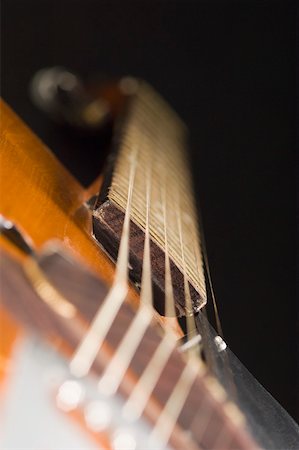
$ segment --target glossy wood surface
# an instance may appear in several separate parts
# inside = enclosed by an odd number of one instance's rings
[[[39,249],[49,240],[58,239],[75,257],[80,259],[99,275],[110,286],[114,277],[114,265],[92,237],[91,232],[91,218],[89,210],[84,206],[84,202],[99,191],[101,183],[101,176],[85,189],[76,180],[55,157],[47,147],[42,143],[10,108],[4,101],[0,100],[1,125],[0,138],[0,214],[13,222],[31,239],[34,246]],[[129,287],[130,303],[137,304],[139,296],[133,288]]]
[[[113,279],[114,269],[113,264],[95,242],[90,233],[90,219],[88,210],[82,205],[98,188],[95,183],[89,189],[84,189],[58,161],[49,150],[29,129],[2,100],[0,104],[1,118],[0,147],[0,214],[12,221],[31,239],[34,246],[38,249],[48,241],[54,239],[61,241],[66,248],[78,258],[82,260],[110,286]],[[4,312],[0,312],[1,336],[0,356],[2,381],[3,377],[7,373],[9,364],[8,357],[17,336],[22,333],[21,328]],[[0,245],[13,256],[22,259],[20,254],[1,237]],[[134,303],[139,299],[134,290],[130,288],[130,298]]]
[[[108,283],[112,282],[114,270],[113,265],[97,245],[91,236],[89,226],[90,219],[88,211],[82,206],[91,190],[85,190],[58,161],[34,134],[20,120],[7,105],[1,102],[1,125],[0,146],[1,150],[0,169],[1,214],[16,224],[32,239],[34,246],[39,248],[50,239],[57,239],[81,258]],[[131,296],[136,297],[134,292]]]
[[[10,108],[2,99],[0,103],[1,119],[0,146],[0,214],[15,223],[32,241],[37,250],[50,240],[58,240],[77,258],[81,260],[100,276],[107,285],[111,285],[114,275],[114,265],[91,236],[91,219],[89,211],[83,205],[84,201],[97,192],[100,187],[101,177],[85,190],[53,155],[50,151],[31,131]],[[5,336],[11,336],[11,339],[1,340],[1,372],[6,374],[5,361],[12,346],[12,341],[19,332],[19,327],[10,319],[0,313],[1,329],[5,331]],[[19,260],[24,257],[4,239],[0,236],[0,246]],[[134,304],[138,303],[138,293],[130,286],[129,291],[130,302]],[[164,319],[159,316],[159,321],[164,323]],[[177,330],[177,323],[172,324]]]

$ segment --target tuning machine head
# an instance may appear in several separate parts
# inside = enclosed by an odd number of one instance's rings
[[[102,96],[96,96],[89,92],[87,88],[76,74],[60,66],[56,66],[49,68],[41,69],[34,75],[30,84],[30,96],[34,104],[41,110],[47,114],[54,120],[59,123],[87,131],[101,130],[111,119],[112,111],[108,101]]]

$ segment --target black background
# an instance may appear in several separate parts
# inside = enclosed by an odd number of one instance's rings
[[[299,336],[295,332],[295,205],[294,191],[295,104],[294,96],[295,74],[295,6],[287,1],[276,2],[154,1],[65,1],[41,1],[10,0],[2,2],[2,96],[33,129],[83,181],[96,167],[95,155],[87,152],[61,152],[61,143],[52,126],[30,103],[28,96],[28,82],[35,71],[45,66],[64,65],[84,76],[101,71],[111,76],[131,74],[145,78],[161,92],[184,118],[191,130],[194,181],[202,213],[210,265],[226,340],[232,349],[255,376],[283,405],[292,415],[296,416],[296,370],[295,343]]]

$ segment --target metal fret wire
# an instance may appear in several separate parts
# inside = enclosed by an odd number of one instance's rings
[[[202,299],[202,307],[206,300],[205,283],[202,262],[198,265],[194,252],[194,246],[200,246],[199,234],[196,237],[196,241],[192,240],[189,231],[191,222],[196,223],[196,215],[185,149],[185,128],[182,123],[164,102],[146,85],[142,84],[138,97],[135,101],[125,135],[124,134],[115,167],[108,198],[124,211],[126,205],[127,177],[129,166],[125,156],[128,150],[140,137],[142,132],[142,142],[139,155],[139,170],[136,176],[136,190],[132,204],[131,220],[144,230],[146,226],[146,211],[144,175],[148,152],[155,163],[151,173],[152,184],[151,221],[149,229],[151,239],[164,251],[165,245],[165,237],[160,195],[161,176],[168,171],[169,183],[169,188],[166,193],[167,204],[173,195],[174,188],[178,185],[181,195],[182,223],[182,231],[186,237],[184,242],[186,266],[186,276],[190,282],[200,294]],[[169,255],[179,269],[183,272],[179,238],[176,227],[176,215],[175,211],[176,203],[171,204],[168,209],[169,219],[169,226],[167,232]]]

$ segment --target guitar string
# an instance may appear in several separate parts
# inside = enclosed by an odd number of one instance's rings
[[[167,338],[163,338],[146,367],[138,382],[133,389],[129,398],[124,406],[123,413],[128,415],[128,411],[131,414],[130,419],[134,416],[135,420],[140,416],[149,399],[154,388],[163,370],[168,359],[176,344],[174,338],[172,343],[170,343],[170,339],[168,335]],[[142,274],[141,289],[141,303],[150,303],[152,306],[152,289],[151,272],[150,249],[150,236],[149,232],[150,226],[150,209],[151,187],[150,179],[151,173],[151,168],[154,161],[147,157],[147,178],[146,201],[146,223]],[[148,298],[148,292],[150,292],[150,298]]]
[[[138,420],[142,414],[151,397],[161,375],[170,357],[177,345],[174,336],[171,336],[171,331],[166,331],[162,339],[149,360],[147,365],[133,389],[123,407],[123,415],[131,420]]]
[[[166,176],[162,185],[161,194],[164,226],[165,240],[165,289],[166,311],[166,315],[171,316],[175,315],[174,301],[170,267],[170,262],[168,252],[167,219],[167,208],[166,199],[167,179]],[[185,396],[183,386],[180,385],[183,383],[184,377],[183,377],[176,383],[175,392],[180,392],[180,401],[177,400],[178,398],[175,394],[169,398],[167,405],[171,409],[173,418],[171,427],[169,427],[170,433],[175,425],[176,421],[175,415],[179,415],[182,407],[186,400],[189,391],[185,389]],[[148,388],[148,383],[145,390],[140,388],[143,384],[139,384],[139,391],[143,392],[147,392],[147,395],[143,395],[143,401],[141,406],[140,403],[140,399],[138,395],[139,412],[136,411],[136,404],[137,398],[138,389],[135,390],[130,397],[124,407],[123,413],[125,413],[131,410],[132,414],[132,406],[135,405],[135,419],[140,416],[151,394]],[[153,365],[149,364],[143,375],[143,379],[151,379],[151,386],[153,390],[161,373],[156,370],[154,372],[150,370]],[[160,415],[161,420],[157,422],[155,427],[156,433],[163,424],[162,418],[167,414],[168,418],[171,423],[168,411],[165,404]],[[155,359],[158,359],[160,344],[155,354]],[[160,363],[159,366],[163,371],[165,364]],[[187,291],[185,282],[185,303]],[[164,353],[163,363],[167,361]],[[180,246],[183,252],[183,245]],[[182,243],[182,235],[181,237],[181,245]],[[186,275],[184,277],[186,280]]]
[[[202,337],[201,342],[205,355],[206,363],[209,367],[211,371],[216,372],[216,360],[215,349],[213,345],[211,344],[212,340],[212,336],[206,322],[207,320],[206,313],[206,307],[204,306],[202,310],[199,314],[198,319],[201,326],[200,329],[200,333]],[[201,247],[197,246],[198,245],[193,246],[193,250],[196,262],[196,266],[199,274],[201,273],[201,261],[200,250],[202,247],[202,241],[204,238],[203,234],[199,234],[202,236],[200,241]],[[199,236],[198,229],[194,221],[189,221],[190,231],[192,238],[195,242],[199,241],[198,236]],[[202,313],[206,318],[206,320],[200,320],[201,316]]]
[[[194,365],[192,360],[187,361],[187,362],[168,399],[164,405],[152,430],[150,437],[150,439],[154,439],[158,435],[162,441],[162,445],[166,445],[172,433],[178,418],[189,394],[189,392],[194,381],[201,371],[202,367],[197,360]],[[161,188],[162,192],[162,205],[164,220],[165,244],[165,290],[166,314],[175,314],[175,306],[173,293],[169,259],[168,252],[168,247],[167,224],[168,220],[167,209],[167,199],[166,195],[167,187],[167,173],[166,171]]]
[[[199,231],[194,220],[189,220],[190,231],[193,242],[199,242],[201,246],[197,245],[193,246],[193,250],[196,262],[198,273],[200,276],[202,269],[202,259],[200,255],[200,247],[202,251],[204,262],[208,271],[208,283],[210,288],[213,293],[213,307],[215,315],[217,318],[217,330],[220,335],[223,335],[215,296],[212,284],[211,274],[210,274],[204,234],[201,226]],[[206,359],[206,362],[212,372],[217,373],[217,350],[213,341],[213,336],[207,324],[208,319],[206,307],[205,306],[199,314],[200,332],[202,338],[200,344],[202,345]],[[202,224],[201,217],[198,224]],[[204,316],[201,320],[201,314]],[[202,239],[198,239],[200,235]],[[227,366],[227,361],[224,362]]]
[[[184,127],[173,112],[162,102],[162,106],[157,96],[148,86],[143,86],[133,109],[133,113],[131,118],[130,131],[127,140],[134,141],[136,128],[144,127],[143,131],[151,141],[153,149],[159,147],[160,152],[156,155],[158,159],[161,158],[161,154],[167,154],[167,170],[172,170],[175,181],[179,181],[184,192],[184,197],[189,195],[184,186],[187,178],[183,176],[181,171],[183,164],[182,154],[185,138],[185,134]],[[205,300],[205,289],[203,283],[203,273],[195,276],[194,258],[191,244],[186,250],[188,277],[201,294],[201,304]],[[122,208],[124,207],[121,190],[125,187],[126,169],[125,165],[120,164],[116,176],[121,177],[120,184],[118,183],[119,179],[113,177],[111,189],[109,193],[109,198],[114,201]],[[178,253],[176,236],[171,231],[170,236],[170,256],[179,268],[181,264]],[[164,246],[162,231],[160,234],[159,223],[154,216],[153,224],[154,226],[151,230],[151,238],[160,246]],[[138,195],[135,201],[137,208],[132,208],[133,216],[133,220],[143,228],[144,226],[143,208],[138,201]],[[194,218],[193,209],[187,198],[184,201],[187,210],[189,211],[190,217]],[[157,130],[161,130],[163,140],[163,149],[161,146],[161,139],[157,137]],[[155,173],[155,179],[159,180],[160,173]],[[161,121],[163,121],[163,131],[161,128]]]
[[[209,420],[205,420],[206,417],[212,416],[212,408],[207,406],[204,408],[202,404],[198,411],[197,409],[196,417],[200,417],[201,421],[200,425],[201,429],[201,433],[198,433],[198,421],[196,425],[197,429],[196,438],[200,443],[209,426]],[[184,245],[184,238],[182,234],[182,228],[181,224],[182,220],[180,204],[180,191],[178,188],[176,197],[178,202],[178,206],[176,211],[182,256],[183,268],[185,268]],[[162,423],[161,428],[165,445],[167,444],[171,434],[171,421],[170,423],[166,405],[165,418],[166,423]],[[190,291],[188,282],[185,270],[183,271],[184,279],[184,290],[185,294],[186,310],[192,310]],[[187,339],[189,340],[196,329],[196,326],[194,316],[186,315],[187,329]],[[200,345],[198,345],[189,352],[189,357],[193,362],[196,355],[200,356],[198,350]],[[220,432],[221,436],[227,441],[231,438],[224,425]],[[169,408],[173,419],[176,419],[173,415],[173,404],[171,404],[171,400],[169,400],[170,406]],[[181,410],[184,406],[183,395],[181,398]],[[180,411],[177,405],[177,413],[176,422]],[[204,368],[203,364],[200,367],[203,374]],[[223,443],[224,442],[216,438],[216,442]],[[168,420],[168,431],[166,431],[167,418]],[[196,249],[197,247],[197,240],[194,240]],[[174,402],[176,398],[174,394]],[[200,359],[196,362],[199,363]],[[215,448],[219,448],[216,445]],[[187,400],[186,396],[185,400]]]
[[[173,292],[171,277],[170,266],[169,258],[168,254],[167,237],[167,230],[165,233],[165,249],[166,247],[165,256],[165,294],[167,300],[169,300],[172,296],[172,302],[166,301],[166,305],[167,315],[173,315],[174,311]],[[164,219],[166,216],[166,208],[165,203],[166,197],[164,192]],[[165,222],[165,231],[167,228],[166,223],[166,219]],[[176,411],[179,415],[180,410]],[[176,389],[179,389],[179,386],[176,386]],[[128,212],[128,208],[127,207],[126,212]],[[124,344],[122,348],[125,348]]]
[[[209,426],[213,412],[210,405],[207,408],[207,402],[203,402],[197,411],[188,429],[192,429],[194,423],[196,430],[197,440],[201,442]],[[213,447],[218,448],[219,446],[223,446],[223,442],[229,443],[231,436],[224,423],[221,429],[215,439]],[[213,346],[209,345],[204,346],[205,353],[210,363],[211,369],[215,362],[215,350]],[[207,327],[203,326],[200,333],[203,335],[203,345],[207,340],[210,341],[212,337]],[[219,384],[216,388],[219,393],[218,400],[224,401],[228,398]],[[204,259],[207,266],[207,254],[204,242],[204,235],[201,233],[203,244]],[[191,226],[192,230],[193,239],[196,239],[197,233],[193,222]],[[194,247],[196,254],[197,264],[199,264],[198,252],[199,248],[195,245]],[[212,283],[210,275],[208,280],[210,284]],[[217,329],[222,332],[221,325]],[[198,422],[198,417],[200,417],[202,421]],[[225,363],[227,366],[227,358],[225,358]],[[217,314],[218,310],[214,312]]]
[[[208,282],[211,294],[214,313],[216,322],[216,328],[219,335],[223,338],[223,332],[221,323],[219,315],[218,307],[215,293],[212,281],[211,273],[209,263],[204,235],[203,231],[202,234],[202,252],[205,265],[208,279]]]
[[[192,302],[191,298],[189,282],[187,278],[185,267],[186,264],[185,259],[184,246],[184,242],[182,231],[182,218],[180,204],[181,198],[180,191],[181,190],[177,189],[177,198],[178,206],[176,210],[176,215],[177,219],[179,236],[181,252],[183,269],[184,285],[184,294],[186,315],[187,335],[187,342],[193,338],[195,333],[197,333],[195,319],[193,314],[187,311],[192,311]],[[187,350],[187,354],[191,357],[192,356],[199,355],[200,343],[196,345]]]
[[[200,332],[202,336],[202,343],[206,357],[210,370],[215,372],[216,362],[216,353],[215,346],[210,344],[213,338],[206,324],[206,320],[201,320],[202,326]],[[193,422],[196,422],[197,438],[200,442],[202,440],[205,433],[208,428],[209,424],[209,416],[205,419],[207,412],[204,403],[203,403],[196,413],[192,422],[189,427],[191,430]],[[201,232],[202,240],[201,244],[204,255],[204,260],[207,266],[207,254],[205,245],[204,236],[203,232]],[[227,396],[222,389],[221,385],[217,385],[217,390],[222,401],[226,400]],[[193,221],[191,227],[191,233],[195,241],[197,234],[197,230]],[[194,249],[196,256],[197,264],[200,264],[200,259],[198,255],[199,247],[194,245]],[[227,429],[223,423],[223,427],[220,431],[220,434],[227,435]],[[228,362],[225,354],[224,356],[225,360],[226,371],[228,366]],[[208,279],[208,283],[212,284],[211,275]],[[218,328],[218,332],[219,330],[222,334],[221,324]],[[201,421],[202,422],[198,423],[198,417],[201,417]],[[205,307],[203,313],[206,317]],[[210,417],[212,414],[211,407],[210,409]],[[199,434],[199,430],[198,426],[200,426],[201,431]],[[232,378],[231,370],[230,372],[230,377]],[[216,304],[216,298],[214,298],[215,302]],[[214,313],[217,314],[218,310]]]
[[[143,313],[142,308],[137,314],[135,320],[123,339],[116,354],[113,358],[99,383],[99,387],[105,392],[111,394],[115,393],[127,369],[143,335],[146,327],[149,323],[151,316],[150,314],[143,316],[143,322],[140,317]],[[166,304],[167,314],[175,315],[171,276],[168,252],[166,244],[165,260],[166,264],[165,273],[166,295]],[[144,248],[144,256],[146,263],[150,265],[149,258],[149,214],[150,184],[147,183],[146,203],[147,211],[147,230]],[[167,245],[166,202],[166,183],[164,186],[163,204],[165,236],[165,241]],[[147,372],[150,379],[157,381],[158,373]],[[147,280],[147,284],[151,284],[150,277],[150,272],[146,272]],[[148,395],[144,396],[144,400],[152,394],[146,389]],[[164,365],[160,362],[159,365],[163,371]],[[157,351],[155,355],[156,359],[160,352]],[[136,339],[136,333],[140,333],[138,339]],[[134,395],[129,399],[134,401]],[[149,180],[149,171],[146,179]],[[164,364],[165,357],[161,358]],[[144,287],[145,280],[141,283]],[[146,316],[148,320],[144,320]],[[115,373],[119,374],[115,377]]]
[[[101,391],[107,395],[111,395],[115,394],[121,383],[131,363],[137,349],[140,344],[147,329],[153,317],[151,269],[150,256],[150,242],[149,237],[150,215],[151,189],[151,161],[147,161],[148,163],[146,173],[146,191],[145,195],[146,211],[146,225],[144,247],[141,287],[140,304],[138,311],[128,329],[122,339],[117,349],[100,380],[98,386]]]
[[[141,292],[140,299],[142,304],[147,305],[153,308],[153,302],[152,281],[151,276],[152,272],[151,267],[150,240],[150,229],[151,207],[152,183],[151,184],[152,170],[153,162],[151,158],[147,158],[146,183],[146,221],[145,232],[144,249],[142,269]]]
[[[167,217],[166,198],[165,194],[166,188],[166,183],[164,183],[164,187],[165,191],[163,193],[164,212],[165,230],[166,231],[165,236],[165,258],[167,258],[167,244],[168,243],[167,234]],[[169,301],[172,295],[172,305],[174,310],[174,305],[172,288],[171,279],[170,266],[168,266],[168,280],[167,278],[167,267],[166,265],[165,274],[165,285],[168,281],[168,296],[166,297]],[[185,270],[184,271],[184,280],[185,302],[189,304],[189,311],[192,310],[190,306],[191,298],[188,299],[188,292],[190,294],[189,286],[186,275]],[[182,256],[184,262],[184,251],[181,221],[182,219],[179,213],[178,217],[178,221],[180,240]],[[176,411],[179,416],[180,410],[179,405],[174,403],[174,405],[171,404],[171,400],[169,400],[171,406],[171,411],[173,411],[173,406],[177,407]],[[191,327],[194,329],[195,322],[194,321],[194,317],[192,317],[190,325],[189,321],[189,331]],[[172,309],[173,308],[169,309],[169,302],[166,301],[166,307],[172,315]],[[176,389],[180,389],[179,382],[177,386],[176,384]],[[186,399],[185,397],[184,401],[182,396],[182,406]],[[180,214],[180,204],[177,210]],[[128,407],[128,401],[127,403],[127,409]],[[139,412],[141,409],[139,407]],[[167,265],[167,259],[166,260]],[[192,322],[193,318],[193,324]],[[159,425],[156,426],[159,427]]]
[[[149,441],[154,441],[158,438],[162,446],[166,446],[177,423],[178,418],[192,386],[198,375],[198,369],[193,366],[189,360],[186,365],[181,374],[180,377],[171,393],[150,434]]]
[[[103,395],[108,396],[114,395],[119,387],[127,371],[130,366],[136,351],[142,340],[146,330],[152,321],[153,316],[152,312],[144,306],[140,306],[129,327],[121,341],[116,351],[105,370],[105,371],[98,383],[98,388]]]
[[[96,314],[89,328],[74,354],[70,362],[70,370],[73,375],[80,377],[87,375],[102,344],[122,304],[126,299],[128,288],[128,276],[129,244],[130,220],[132,195],[137,163],[138,148],[134,147],[128,157],[130,159],[131,167],[129,177],[129,183],[127,197],[127,204],[120,243],[118,257],[116,265],[115,276],[113,284],[103,303]]]
[[[213,307],[216,323],[216,328],[219,335],[223,340],[223,331],[219,314],[216,297],[215,291],[213,285],[209,262],[206,243],[205,236],[202,225],[203,221],[199,219],[199,225],[201,225],[201,231],[202,241],[201,245],[204,263],[206,267],[208,282],[211,294]],[[225,350],[222,357],[224,364],[224,368],[223,372],[227,380],[226,387],[227,392],[232,401],[236,403],[238,399],[237,388],[236,384],[234,380],[232,369],[228,354]],[[216,366],[216,355],[215,344],[213,345],[208,344],[207,346],[206,353],[209,354],[209,358],[213,365]],[[213,339],[213,338],[207,329],[208,328],[204,325],[202,330],[208,334],[207,339],[210,343]],[[203,312],[207,320],[207,316],[206,307],[204,307]],[[201,321],[201,323],[204,324],[205,320]]]
[[[172,336],[172,332],[167,330],[147,365],[139,380],[133,389],[130,396],[124,406],[123,413],[136,420],[142,413],[160,377],[171,354],[176,346],[175,338]],[[175,311],[170,266],[170,262],[168,252],[168,241],[166,220],[166,179],[164,175],[164,184],[162,183],[160,190],[163,217],[165,240],[165,247],[164,251],[165,257],[165,315],[168,316],[175,316]],[[147,236],[148,242],[149,247],[149,235]]]
[[[180,242],[182,254],[183,268],[185,267],[184,248],[183,242],[184,238],[182,234],[182,228],[181,224],[182,220],[180,207],[178,207],[176,211],[177,211],[178,228],[179,232]],[[196,325],[194,315],[186,315],[187,331],[187,339],[190,340],[196,330]],[[206,411],[203,411],[203,405],[197,412],[196,419],[200,414],[201,420],[200,424],[202,432],[198,433],[198,422],[197,425],[197,440],[201,441],[208,427],[208,421],[202,423],[202,414],[205,413],[206,415]],[[191,300],[189,284],[184,269],[184,282],[185,296],[185,300],[187,304],[187,309],[191,310]],[[189,358],[199,357],[199,352],[200,344],[192,347],[189,351]],[[179,189],[177,193],[178,202],[180,205],[180,194]],[[196,244],[197,240],[194,239],[196,250],[198,247]],[[188,427],[191,428],[191,426]]]
[[[164,257],[165,267],[165,313],[166,317],[176,317],[175,305],[172,281],[172,276],[170,266],[170,261],[168,244],[167,223],[167,198],[166,194],[167,190],[167,173],[165,170],[164,175],[164,179],[161,185],[160,191],[162,206],[163,216],[164,236],[164,240],[165,244],[164,251],[165,259]]]
[[[168,251],[166,251],[166,258],[167,256],[166,262],[168,263],[168,267],[166,267],[166,279],[169,282],[166,284],[168,288],[168,291],[166,287],[167,294],[167,298],[169,298],[172,294],[173,296],[171,280],[170,267],[169,262]],[[80,348],[76,355],[77,357],[77,364],[79,360],[80,367],[81,373],[80,371],[81,376],[83,374],[82,365],[82,359],[81,362],[79,357],[80,353]],[[76,372],[75,362],[76,364],[76,357],[72,362],[72,369],[77,375],[78,373],[78,369]],[[94,347],[93,355],[95,358],[96,352],[95,348],[97,347],[98,348],[95,344]],[[128,339],[123,341],[123,345],[122,348],[126,348],[124,344],[128,341]],[[129,216],[129,210],[128,206],[126,210],[127,216],[128,218]],[[93,326],[90,331],[94,330],[95,328],[96,323],[94,323]],[[167,308],[172,314],[172,310],[169,307],[169,301],[168,304],[168,308]],[[92,363],[91,358],[90,359],[89,357],[90,361],[88,366],[90,367]],[[84,348],[84,342],[81,348],[81,353]],[[88,333],[94,338],[96,336],[92,336],[92,332]],[[99,337],[97,334],[97,342]],[[172,307],[173,311],[174,311],[174,306]],[[121,240],[121,244],[122,242],[124,240]],[[111,297],[109,300],[111,301]],[[103,308],[101,308],[102,312]],[[95,322],[99,322],[98,320]],[[87,347],[85,344],[85,348]],[[113,364],[112,366],[109,367],[113,367]],[[113,387],[116,387],[116,383],[115,386]],[[172,304],[173,306],[173,301]]]
[[[178,395],[175,394],[175,390],[180,388],[176,385],[176,386],[173,392],[173,404],[171,402],[171,397],[169,398],[167,403],[159,417],[158,421],[160,421],[160,428],[164,429],[164,425],[166,431],[163,431],[164,441],[167,439],[168,440],[176,421],[170,419],[169,413],[173,418],[173,405],[174,403],[176,406],[174,410],[178,416],[180,412],[182,406],[185,400],[184,397],[184,390],[188,393],[188,389],[190,388],[189,384],[191,381],[187,375],[187,372],[184,376],[184,372],[188,369],[186,366],[183,372],[178,383],[182,383],[183,389],[179,390]],[[141,332],[143,326],[141,323],[143,318],[146,323],[149,323],[152,316],[151,312],[147,314],[147,309],[144,313],[140,308],[136,316],[137,317],[140,310],[140,318],[141,322],[136,321],[136,327],[138,326],[141,328],[136,328],[135,332]],[[185,302],[191,304],[191,299],[189,286],[185,271],[184,272],[184,280]],[[173,290],[172,286],[170,266],[169,261],[169,255],[168,257],[168,284],[170,281],[169,296],[173,298]],[[127,263],[128,261],[128,250],[127,255],[126,266],[123,264],[119,264],[119,267],[126,268],[126,281],[127,283],[128,275]],[[186,299],[186,292],[189,292],[190,299]],[[183,251],[182,242],[182,235],[180,235],[181,245]],[[148,254],[150,258],[149,247],[149,239],[148,241]],[[143,282],[149,286],[148,280]],[[108,302],[112,302],[115,300],[111,298]],[[171,309],[174,310],[174,302],[171,307]],[[145,247],[146,247],[147,239],[145,237]],[[143,269],[145,266],[145,261],[143,261]],[[124,278],[119,276],[119,281]],[[146,253],[146,248],[144,249],[144,256]],[[141,288],[141,291],[145,292],[144,288]],[[130,195],[128,195],[128,203],[129,205],[129,199]],[[120,250],[118,261],[120,260]],[[129,237],[129,228],[127,234]],[[123,352],[119,349],[120,354]],[[128,210],[128,205],[127,206],[126,213]],[[127,242],[127,249],[129,244]],[[186,280],[187,282],[187,289],[186,286]],[[142,282],[143,280],[146,278],[142,278]],[[102,344],[98,344],[98,347]],[[125,345],[122,346],[125,348]],[[169,409],[169,412],[166,410]],[[130,213],[128,216],[130,217]],[[170,406],[166,406],[170,404]],[[149,238],[149,231],[148,236]],[[133,185],[132,188],[133,191]],[[126,223],[126,217],[125,220]],[[125,229],[125,223],[124,226]],[[146,258],[147,261],[147,255]],[[166,274],[166,268],[165,271]],[[188,328],[188,322],[187,325]],[[153,432],[154,435],[154,429]]]

